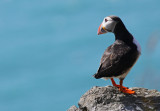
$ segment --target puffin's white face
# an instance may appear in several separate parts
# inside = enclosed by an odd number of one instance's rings
[[[105,17],[102,23],[99,27],[98,31],[98,35],[103,34],[109,32],[113,32],[115,27],[117,23],[117,22],[112,19],[109,17]]]

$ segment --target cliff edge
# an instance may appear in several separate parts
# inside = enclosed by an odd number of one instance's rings
[[[101,87],[95,86],[88,91],[81,97],[79,102],[78,103],[78,109],[75,105],[70,107],[68,110],[69,111],[160,111],[160,92],[159,92],[156,90],[150,90],[143,88],[136,88],[138,87],[131,88],[129,88],[133,90],[137,93],[132,95],[121,93],[116,87],[112,86]]]

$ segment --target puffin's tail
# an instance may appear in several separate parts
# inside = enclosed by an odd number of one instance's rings
[[[98,73],[97,73],[92,76],[97,79],[101,78]]]

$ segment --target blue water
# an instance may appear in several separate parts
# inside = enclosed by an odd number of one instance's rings
[[[98,80],[95,79],[91,76],[98,70],[100,59],[105,49],[114,42],[114,35],[110,33],[98,36],[97,34],[97,30],[104,17],[110,15],[119,15],[128,29],[140,43],[142,48],[142,54],[139,60],[126,78],[124,84],[129,87],[142,87],[160,90],[160,69],[159,60],[160,54],[160,13],[159,0],[136,0],[132,1],[124,0],[103,0],[99,1],[87,0],[28,0],[1,0],[0,3],[0,111],[65,111],[72,105],[76,105],[82,95],[93,86],[102,86],[111,85],[110,81]]]

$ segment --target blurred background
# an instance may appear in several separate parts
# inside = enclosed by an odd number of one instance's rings
[[[124,0],[103,0],[99,1],[87,0],[0,0],[0,111],[64,111],[73,105],[77,105],[80,97],[88,90],[94,86],[102,86],[111,85],[110,79],[107,81],[94,79],[92,76],[98,69],[101,57],[105,49],[114,42],[114,35],[110,33],[98,36],[97,33],[98,28],[104,17],[111,15],[117,15],[122,19],[127,28],[139,42],[142,49],[142,53],[138,61],[133,68],[124,81],[124,85],[128,87],[141,87],[160,90],[160,64],[159,66],[160,58],[160,13],[159,0],[136,0],[132,1]]]

